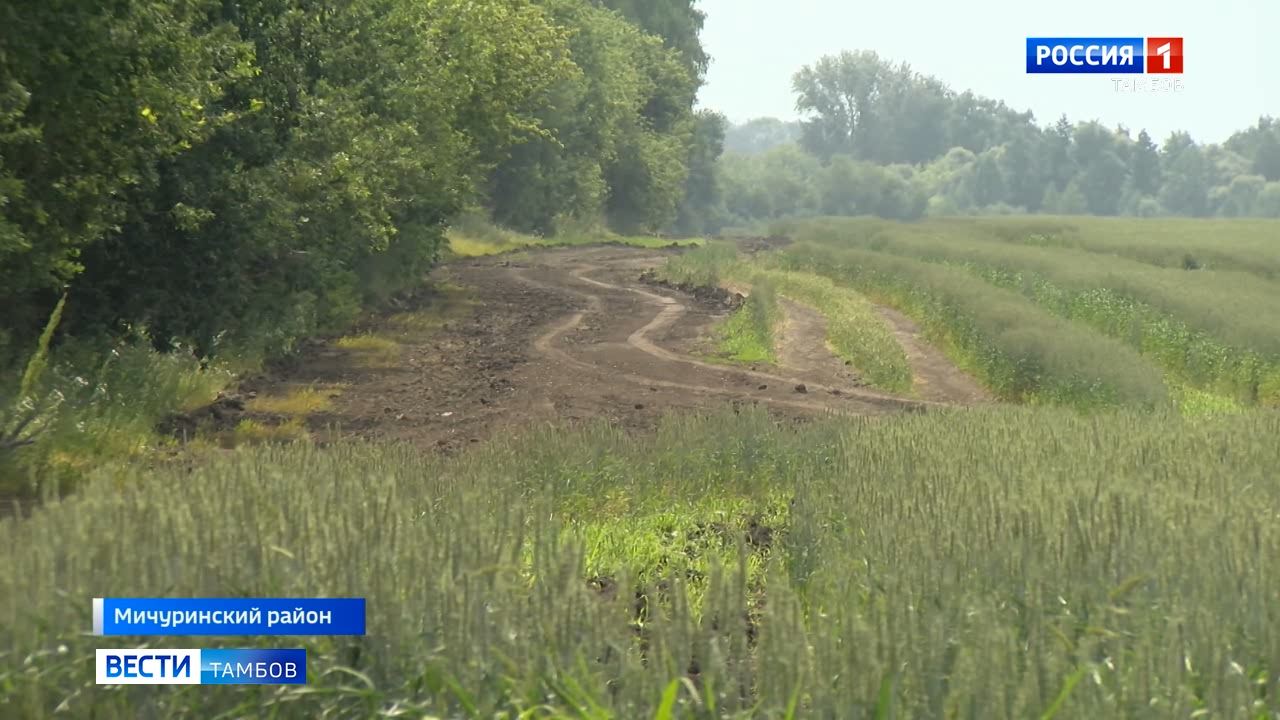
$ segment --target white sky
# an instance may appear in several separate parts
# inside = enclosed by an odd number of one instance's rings
[[[795,119],[791,77],[802,66],[843,50],[873,50],[893,62],[906,61],[917,71],[938,77],[952,87],[1003,100],[1017,110],[1032,110],[1042,126],[1065,112],[1072,121],[1098,120],[1109,126],[1124,125],[1135,133],[1145,127],[1159,141],[1175,130],[1187,130],[1200,142],[1222,142],[1234,131],[1255,123],[1260,115],[1280,115],[1280,0],[1075,0],[1058,4],[1025,0],[891,0],[868,3],[844,0],[698,0],[708,19],[701,38],[713,60],[699,104],[724,113],[735,123],[762,116]],[[1185,38],[1183,89],[1172,93],[1118,93],[1109,75],[1026,75],[1024,42],[1027,36],[1180,36]]]

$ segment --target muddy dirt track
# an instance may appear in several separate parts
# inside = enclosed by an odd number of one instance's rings
[[[400,332],[400,354],[393,364],[371,365],[331,345],[311,349],[288,373],[250,385],[253,394],[278,394],[301,386],[332,387],[332,408],[307,419],[313,430],[338,428],[342,435],[408,441],[452,451],[500,434],[523,431],[540,425],[602,419],[625,428],[648,429],[666,412],[759,404],[784,417],[799,418],[831,413],[876,414],[923,410],[933,406],[981,402],[986,398],[977,385],[924,345],[908,321],[893,323],[921,374],[915,398],[900,398],[866,388],[854,369],[832,354],[825,344],[825,319],[814,310],[786,300],[784,321],[779,329],[779,365],[733,366],[713,362],[713,326],[732,310],[724,298],[694,295],[640,281],[642,271],[661,265],[671,252],[612,246],[544,250],[448,263],[433,274],[433,280],[461,289],[470,309],[429,332]]]

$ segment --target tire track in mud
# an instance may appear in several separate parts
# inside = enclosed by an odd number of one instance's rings
[[[613,292],[636,294],[659,307],[653,318],[626,337],[627,345],[661,363],[689,367],[693,372],[704,371],[718,375],[734,375],[764,382],[766,391],[774,383],[788,389],[803,385],[806,390],[827,393],[832,402],[817,402],[777,397],[777,393],[767,394],[761,389],[746,394],[756,401],[812,411],[849,412],[882,412],[888,410],[918,410],[944,403],[901,398],[850,386],[837,386],[805,380],[797,377],[744,368],[732,368],[707,362],[663,348],[649,339],[649,335],[675,324],[687,311],[687,306],[674,298],[636,287],[615,284],[588,277],[587,273],[600,272],[606,269],[593,264],[583,264],[569,270],[567,275],[577,281]],[[535,342],[536,349],[579,367],[597,369],[596,365],[576,357],[556,345],[556,339],[582,325],[588,313],[603,313],[605,303],[600,295],[562,285],[558,288],[572,293],[586,301],[589,310],[576,312],[540,336]],[[639,385],[652,385],[701,394],[742,397],[744,390],[702,383],[676,382],[628,372],[618,372],[613,377]],[[551,290],[550,284],[531,279],[516,269],[511,274],[520,281]]]
[[[946,396],[897,397],[863,387],[855,369],[826,356],[825,331],[813,328],[788,336],[800,356],[816,360],[801,367],[726,365],[703,359],[713,327],[729,312],[725,305],[642,283],[640,272],[663,263],[670,253],[614,245],[548,249],[445,263],[431,273],[437,287],[448,286],[467,311],[442,318],[432,291],[400,304],[399,312],[427,320],[421,331],[397,321],[395,313],[370,321],[360,329],[395,339],[399,355],[393,364],[371,364],[331,343],[317,343],[288,368],[241,383],[245,393],[277,396],[312,387],[332,388],[330,408],[307,416],[307,427],[318,436],[403,441],[442,452],[453,452],[491,438],[520,434],[533,427],[599,421],[627,431],[652,430],[668,413],[758,405],[783,418],[797,420],[827,414],[880,415],[965,404],[966,399]],[[269,424],[286,419],[253,416]]]
[[[967,405],[990,402],[992,398],[990,392],[971,376],[961,370],[938,349],[924,339],[924,333],[917,324],[905,314],[893,308],[882,305],[874,305],[876,312],[886,323],[904,350],[912,370],[915,392],[923,398]]]

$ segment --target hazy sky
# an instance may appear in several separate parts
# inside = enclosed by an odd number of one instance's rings
[[[713,60],[700,99],[701,106],[719,110],[735,123],[761,116],[796,118],[790,76],[823,55],[848,50],[873,50],[894,62],[906,61],[919,72],[939,77],[953,88],[1003,100],[1017,110],[1032,110],[1042,126],[1064,113],[1072,120],[1098,120],[1110,126],[1123,124],[1135,133],[1144,126],[1159,142],[1173,130],[1185,129],[1200,141],[1218,142],[1264,115],[1280,115],[1280,0],[1173,0],[1122,2],[1115,0],[1076,0],[1056,4],[1023,0],[889,0],[862,2],[847,0],[699,0],[699,5],[708,15],[702,39]],[[1180,36],[1185,38],[1183,88],[1176,92],[1119,93],[1109,75],[1026,75],[1024,42],[1027,36]]]

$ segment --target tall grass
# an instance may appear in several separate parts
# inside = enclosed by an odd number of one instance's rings
[[[190,470],[127,470],[39,508],[30,519],[0,521],[0,715],[13,718],[404,717],[838,717],[842,718],[1271,717],[1280,712],[1277,507],[1280,415],[1258,411],[1194,424],[1166,414],[1120,412],[1085,415],[1045,408],[1001,408],[965,412],[824,421],[789,430],[754,412],[668,420],[654,436],[630,437],[605,427],[508,439],[451,460],[390,448],[351,445],[243,450]],[[367,596],[368,637],[236,640],[234,644],[303,645],[310,651],[308,687],[97,687],[92,672],[94,647],[195,642],[89,637],[91,596]],[[768,544],[745,538],[753,516],[773,526]]]
[[[920,320],[929,335],[1004,400],[1071,405],[1083,409],[1114,405],[1162,406],[1170,400],[1160,372],[1135,351],[1120,342],[1050,314],[1014,292],[992,286],[962,270],[878,252],[805,243],[791,247],[780,261],[794,268],[823,274],[881,297]]]
[[[827,220],[793,227],[798,236],[837,246],[855,246],[935,262],[963,265],[984,278],[1020,292],[1061,316],[1077,319],[1126,342],[1152,357],[1181,381],[1251,403],[1280,404],[1280,371],[1280,285],[1244,272],[1160,268],[1124,258],[1033,242],[1019,245],[1008,240],[1023,224],[976,221],[908,225],[869,220]],[[1039,222],[1028,227],[1049,232],[1054,229]],[[1141,226],[1144,221],[1126,221]]]
[[[47,367],[31,383],[26,393],[28,402],[48,407],[34,426],[40,433],[31,445],[19,449],[8,458],[0,457],[0,495],[29,497],[61,493],[75,488],[92,471],[103,466],[116,467],[140,461],[156,449],[174,440],[158,436],[156,426],[168,414],[191,410],[211,402],[234,379],[236,372],[255,364],[228,351],[218,362],[201,361],[187,348],[176,345],[161,353],[141,331],[135,331],[135,337],[117,342],[106,351],[95,341],[68,341],[48,353]]]
[[[1125,257],[1158,267],[1177,269],[1202,269],[1246,272],[1271,280],[1280,279],[1280,255],[1277,251],[1277,243],[1280,238],[1280,221],[1258,219],[1157,219],[1083,218],[1032,219],[993,218],[963,219],[959,223],[970,225],[973,231],[1008,243],[1075,248],[1101,254]]]
[[[657,271],[660,278],[674,284],[695,287],[718,287],[723,280],[727,280],[739,261],[736,248],[732,243],[720,241],[712,241],[700,247],[669,258]]]

